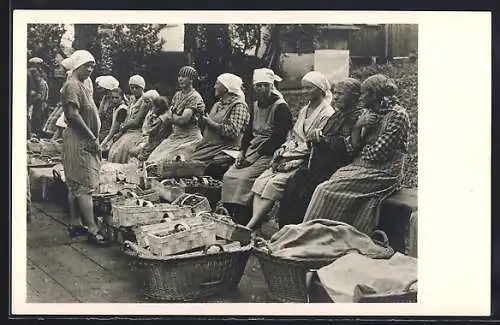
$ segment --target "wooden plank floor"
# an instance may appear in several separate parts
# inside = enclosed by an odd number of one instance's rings
[[[80,302],[98,303],[113,302],[127,303],[148,302],[140,293],[138,285],[134,280],[134,275],[129,268],[126,257],[121,251],[119,246],[115,245],[108,247],[95,247],[88,243],[84,237],[70,238],[66,231],[68,217],[59,207],[45,203],[32,203],[32,222],[28,225],[27,254],[27,302],[61,303]],[[237,291],[225,297],[216,297],[208,299],[202,302],[269,302],[267,295],[267,287],[258,262],[254,257],[250,257]]]

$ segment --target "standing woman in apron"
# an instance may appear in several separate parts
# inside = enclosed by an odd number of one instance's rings
[[[196,148],[190,159],[204,162],[208,164],[205,174],[215,178],[220,179],[233,161],[231,157],[222,152],[224,150],[238,150],[240,146],[242,137],[245,130],[249,123],[250,117],[242,88],[242,79],[234,74],[224,73],[218,77],[214,86],[215,94],[219,99],[214,105],[208,115],[203,116],[202,120],[205,127],[203,138]]]
[[[63,134],[63,163],[65,176],[69,191],[69,200],[71,223],[69,230],[71,236],[84,234],[87,230],[90,242],[97,244],[106,244],[105,237],[100,233],[94,219],[92,194],[96,191],[99,183],[100,158],[99,133],[101,125],[97,108],[95,102],[83,83],[91,74],[95,65],[95,60],[90,52],[83,50],[78,50],[71,55],[72,75],[61,90],[61,99],[67,124]],[[82,221],[85,225],[87,229],[83,228]]]
[[[288,105],[281,94],[274,87],[274,81],[281,80],[271,69],[263,68],[254,70],[253,83],[256,96],[256,100],[253,104],[250,125],[243,137],[239,155],[234,165],[225,173],[223,178],[222,201],[232,216],[241,224],[247,224],[251,217],[251,212],[253,193],[251,189],[256,178],[270,166],[274,151],[280,147],[285,141],[288,133],[293,126],[292,115]]]

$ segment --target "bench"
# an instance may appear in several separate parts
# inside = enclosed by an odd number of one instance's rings
[[[402,189],[385,200],[382,204],[380,213],[379,228],[387,234],[390,244],[395,250],[412,256],[417,257],[416,240],[418,203],[417,205],[417,189]],[[279,229],[278,224],[274,219],[269,221],[264,222],[259,230],[259,235],[265,238],[269,238]]]

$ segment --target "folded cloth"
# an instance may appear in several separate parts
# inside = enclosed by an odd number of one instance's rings
[[[366,293],[382,296],[388,296],[404,293],[410,284],[410,290],[415,290],[411,284],[416,282],[417,276],[417,259],[397,252],[389,259],[373,259],[356,253],[352,253],[344,256],[317,271],[318,277],[325,290],[333,301],[337,303],[356,302]]]
[[[355,251],[370,258],[390,258],[394,253],[393,249],[376,242],[369,236],[359,231],[354,227],[348,224],[336,221],[325,219],[315,219],[295,225],[287,225],[272,236],[267,245],[273,255],[288,258],[313,262],[315,260],[334,260],[350,252]]]

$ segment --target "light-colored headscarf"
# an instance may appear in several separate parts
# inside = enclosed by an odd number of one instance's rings
[[[31,58],[27,61],[30,63],[36,64],[40,64],[44,62],[43,59],[42,59],[38,57],[35,57]]]
[[[230,93],[236,94],[244,100],[245,96],[242,90],[242,86],[243,82],[241,78],[233,74],[227,73],[225,73],[220,75],[217,79],[228,91]]]
[[[98,85],[103,88],[109,90],[111,90],[119,87],[119,81],[115,78],[114,77],[109,75],[104,75],[106,76],[101,76],[97,77],[95,81],[96,81],[97,85]]]
[[[95,63],[95,59],[93,55],[89,52],[85,50],[77,50],[70,56],[68,61],[66,62],[69,70],[73,70],[73,71],[77,69],[81,66],[89,62],[91,62]]]
[[[144,89],[146,85],[145,80],[142,76],[138,75],[134,75],[130,77],[129,81],[129,85],[135,85],[140,87],[143,89]]]
[[[333,95],[331,91],[331,86],[329,82],[323,74],[317,71],[311,71],[306,74],[302,79],[303,81],[307,81],[311,83],[320,89],[325,93],[325,100],[329,102],[329,103],[333,100]]]
[[[260,69],[255,69],[253,75],[253,84],[264,82],[267,83],[274,84],[274,82],[278,82],[282,81],[282,78],[275,74],[273,70],[266,68],[258,68]]]
[[[160,97],[160,95],[156,90],[152,89],[145,92],[142,97],[146,99],[150,99],[152,100],[157,97]]]
[[[274,71],[268,68],[261,68],[259,69],[255,69],[253,75],[253,82],[254,86],[255,84],[263,82],[271,84],[271,93],[273,93],[277,95],[282,98],[283,98],[283,96],[275,87],[274,83],[282,81],[282,78],[274,73]]]

